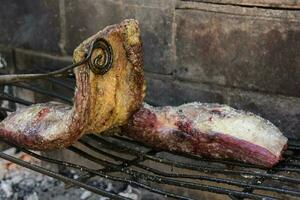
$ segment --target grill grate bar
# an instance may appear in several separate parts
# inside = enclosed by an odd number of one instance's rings
[[[266,169],[266,168],[251,164],[239,162],[240,161],[235,161],[223,159],[217,159],[209,158],[211,159],[201,157],[201,156],[189,154],[186,154],[178,152],[175,154],[182,156],[186,157],[184,158],[189,158],[195,160],[199,160],[212,163],[220,163],[232,166],[232,167],[236,166],[250,168],[262,169]],[[129,138],[121,136],[114,136],[114,138],[116,138],[120,140],[124,140],[133,144],[140,146],[141,144]]]
[[[300,195],[300,191],[282,189],[273,187],[274,186],[268,186],[256,185],[263,180],[259,179],[258,179],[251,183],[243,181],[238,181],[226,179],[216,178],[205,176],[198,175],[184,174],[178,174],[168,173],[146,166],[142,164],[137,163],[135,166],[158,175],[166,177],[179,178],[185,178],[203,180],[219,183],[223,183],[240,187],[248,188],[253,190],[254,189],[260,189],[264,190],[293,195]],[[97,147],[95,147],[88,143],[81,140],[80,139],[80,143],[84,144],[91,149],[100,153],[103,152],[102,150]],[[110,153],[105,152],[105,155],[111,157],[115,157],[117,161],[118,160],[123,161],[123,163],[130,162],[130,161],[118,156],[116,156]]]
[[[300,140],[298,139],[293,139],[288,141],[288,146],[296,146],[300,147]]]
[[[294,159],[300,160],[300,156],[294,156],[296,155],[290,157]]]
[[[72,182],[73,184],[93,192],[100,195],[112,198],[118,200],[131,200],[128,198],[117,195],[114,194],[86,184],[64,176],[56,173],[52,171],[27,162],[23,161],[12,156],[6,154],[2,152],[0,152],[0,157],[6,160],[10,161],[19,165],[35,171],[46,175],[63,181],[68,182]]]
[[[194,160],[199,160],[211,163],[220,163],[228,165],[237,166],[241,167],[257,169],[268,170],[268,168],[263,167],[251,164],[239,162],[240,161],[235,161],[223,159],[213,159],[209,158],[209,159],[201,157],[202,156],[187,154],[181,153],[177,153],[175,154],[183,156],[186,158],[190,158]],[[300,166],[300,162],[296,162],[299,160],[300,160],[300,156],[291,155],[287,155],[285,159],[278,164],[277,167],[273,167],[272,169],[274,170],[275,169],[278,171],[286,171],[286,170],[279,166],[299,167]],[[141,144],[129,138],[121,136],[113,136],[114,138],[131,143],[135,145],[141,146]],[[300,169],[294,168],[290,168],[293,170],[299,171],[298,170]],[[98,139],[94,137],[93,139]],[[289,140],[292,142],[293,142],[293,140]]]
[[[75,147],[71,147],[73,148],[68,148],[72,151],[92,161],[97,163],[106,165],[107,169],[113,169],[120,172],[124,172],[129,175],[139,177],[141,177],[140,172],[133,170],[128,170],[121,166],[115,165],[114,163],[110,163],[99,158],[93,157],[95,156],[90,155],[83,151]],[[148,185],[147,184],[139,183],[135,181],[129,180],[122,178],[112,176],[108,176],[107,174],[103,177],[108,178],[112,180],[119,181],[120,181],[137,186],[157,193],[169,196],[174,198],[185,199],[191,199],[183,196],[175,195],[165,192],[161,190],[155,189]],[[90,170],[90,172],[95,174],[98,175],[100,175],[94,171]],[[103,173],[102,170],[99,170],[99,172]],[[142,174],[148,176],[150,175],[144,174]],[[144,180],[146,180],[145,177]]]
[[[273,169],[274,171],[278,171],[293,172],[300,173],[300,169],[296,168],[284,167],[274,167]]]
[[[66,88],[72,91],[74,91],[75,85],[75,81],[76,80],[72,81],[72,84],[69,80],[68,83],[64,82],[65,81],[60,80],[57,78],[49,78],[51,77],[47,78],[47,80],[58,85]]]
[[[218,193],[221,194],[230,194],[239,197],[243,198],[247,198],[260,199],[266,196],[237,191],[237,190],[228,189],[215,186],[204,185],[202,184],[197,184],[185,181],[180,180],[180,181],[163,177],[159,176],[156,176],[148,174],[138,171],[130,169],[125,169],[122,167],[111,163],[108,165],[112,168],[120,169],[118,171],[123,172],[136,178],[139,178],[153,182],[161,183],[171,185],[188,188],[201,190]],[[75,153],[79,153],[80,155],[93,161],[98,163],[102,163],[104,159],[97,158],[82,151],[75,148]],[[269,199],[273,197],[267,196]]]
[[[259,177],[263,177],[272,179],[277,180],[294,183],[298,184],[300,183],[300,179],[298,178],[294,178],[281,175],[275,175],[266,173],[246,171],[242,170],[234,170],[223,168],[219,168],[207,166],[203,166],[191,165],[193,164],[186,165],[185,163],[172,161],[166,159],[148,155],[141,155],[141,152],[138,152],[130,148],[115,140],[113,142],[108,139],[109,138],[104,138],[100,136],[97,136],[93,135],[92,138],[99,141],[109,143],[107,144],[111,144],[105,147],[109,148],[113,150],[116,150],[116,148],[122,148],[127,149],[129,153],[133,152],[136,156],[137,155],[143,156],[150,160],[170,165],[174,165],[175,167],[189,169],[198,171],[202,172],[219,173],[224,174],[243,175]],[[114,147],[114,146],[118,146],[119,147]]]
[[[149,171],[159,175],[167,177],[180,178],[187,178],[192,179],[205,180],[214,182],[219,183],[223,183],[240,187],[245,187],[253,189],[260,189],[268,191],[279,192],[277,193],[282,193],[299,196],[300,194],[300,192],[298,191],[289,189],[289,190],[284,189],[276,188],[272,186],[268,186],[256,185],[260,180],[255,181],[254,183],[250,183],[241,181],[229,180],[231,179],[214,178],[206,176],[195,175],[185,174],[174,174],[162,172],[148,167],[144,166],[140,168],[142,168],[146,169]],[[140,165],[136,165],[139,167],[140,167]]]
[[[300,147],[298,146],[290,146],[289,145],[288,150],[299,151],[300,149]]]
[[[138,163],[138,162],[143,161],[139,158],[134,158],[136,159],[133,159],[128,162],[122,162],[119,166],[123,167],[124,169]],[[91,178],[95,176],[96,175],[89,173],[85,173],[87,174],[84,174],[77,179],[81,180],[86,181]],[[118,170],[105,167],[102,169],[98,169],[105,173],[109,173],[113,172],[118,171]],[[66,187],[70,187],[72,186],[71,184]],[[151,153],[150,151],[149,153]]]
[[[19,87],[25,89],[31,90],[35,92],[55,98],[57,98],[66,102],[67,103],[72,103],[72,99],[71,101],[70,99],[66,97],[53,92],[48,92],[50,91],[34,86],[33,86],[29,84],[24,84],[16,83],[14,84],[10,84],[13,86]]]
[[[234,167],[240,167],[256,169],[263,170],[268,170],[267,168],[258,166],[256,165],[244,163],[237,161],[228,160],[224,159],[215,159],[209,158],[211,159],[200,157],[202,156],[188,154],[180,153],[175,153],[180,156],[184,156],[185,158],[189,158],[195,160],[199,160],[204,161],[210,163],[218,163],[225,164],[227,168]],[[286,160],[291,159],[295,161],[295,162],[299,159],[300,161],[300,156],[288,155],[284,156],[287,157],[276,166],[272,168],[272,170],[277,171],[279,171],[300,172],[300,168],[295,168],[300,166],[300,162],[298,163],[293,163],[289,161]],[[114,136],[115,138],[136,144],[140,146],[141,144],[128,138],[121,136]]]
[[[8,108],[4,107],[0,107],[1,112],[2,111],[13,112],[15,110]]]
[[[124,159],[120,157],[104,151],[101,149],[95,147],[84,140],[82,139],[80,139],[79,142],[80,143],[92,150],[96,152],[109,157],[117,161],[127,162],[129,160]],[[139,157],[137,160],[141,160]],[[127,165],[126,163],[125,165]]]
[[[133,181],[126,178],[122,178],[114,176],[108,175],[103,172],[105,170],[96,170],[90,169],[84,166],[62,161],[56,160],[39,155],[31,151],[29,151],[23,148],[15,147],[17,148],[25,153],[38,159],[41,160],[51,163],[66,167],[69,167],[94,174],[95,175],[100,176],[103,178],[109,179],[115,181],[120,181],[129,184],[137,186],[148,190],[151,191],[167,196],[180,199],[192,200],[193,199],[189,198],[179,195],[175,195],[171,193],[165,192],[161,190],[154,188],[151,187],[151,186]],[[65,182],[70,182],[75,185],[77,185],[77,184],[71,181],[67,181]],[[96,159],[98,158],[94,158],[92,159]]]
[[[10,95],[11,94],[5,93],[0,93],[0,99],[5,100],[6,100],[16,103],[21,104],[27,106],[31,105],[32,103],[32,102],[21,99]]]
[[[92,134],[82,138],[78,141],[82,146],[96,153],[94,156],[82,150],[78,147],[72,146],[68,149],[75,153],[103,166],[103,167],[97,170],[91,169],[87,167],[42,156],[23,148],[15,147],[22,151],[40,160],[68,168],[78,169],[81,173],[79,178],[75,180],[41,167],[26,162],[2,153],[1,152],[0,157],[11,161],[25,167],[53,177],[63,181],[70,185],[75,185],[86,189],[101,195],[109,197],[113,199],[127,199],[127,198],[99,189],[87,184],[86,181],[93,176],[99,176],[111,180],[130,184],[136,187],[143,188],[156,193],[177,199],[192,199],[174,193],[153,187],[152,185],[162,184],[171,185],[182,188],[186,188],[224,194],[233,199],[273,199],[275,196],[267,196],[255,191],[268,191],[267,195],[281,194],[296,196],[300,196],[300,190],[290,188],[291,184],[299,184],[300,180],[299,176],[278,175],[277,172],[287,172],[300,173],[300,150],[300,140],[289,140],[289,144],[288,150],[284,156],[285,160],[282,161],[271,170],[249,164],[228,160],[209,159],[194,155],[178,154],[174,155],[187,159],[190,159],[197,164],[186,163],[182,161],[172,160],[167,156],[162,155],[159,153],[165,153],[169,154],[169,152],[154,151],[129,138],[123,136],[105,137]],[[35,92],[62,100],[68,103],[72,102],[69,98],[48,90],[25,83],[20,84],[14,84],[13,86],[31,90]],[[150,167],[143,162],[148,161],[165,165],[182,169],[188,169],[194,172],[200,172],[205,173],[205,175],[182,173],[168,172],[155,168]],[[31,102],[18,98],[6,93],[1,93],[0,99],[7,100],[10,102],[26,105],[33,104]],[[73,91],[75,89],[69,83],[65,83],[63,79],[47,78],[46,80],[65,88]],[[263,182],[266,180],[271,180],[275,182],[282,182],[280,185],[287,183],[281,187],[271,186]],[[214,183],[238,187],[243,190],[233,189],[229,189],[224,186],[212,186],[208,183]],[[213,174],[233,175],[234,178],[218,178]],[[13,107],[5,108],[0,106],[0,110],[11,112]],[[201,180],[210,182],[204,184],[196,183],[195,180]],[[102,156],[109,157],[109,161],[98,157]],[[121,156],[116,152],[130,156],[130,158]],[[110,174],[118,171],[118,175]],[[74,81],[71,78],[68,82]]]
[[[99,159],[85,152],[74,146],[69,146],[71,147],[66,148],[73,152],[77,154],[94,162],[109,168],[112,168],[112,166],[117,166],[114,163],[107,161],[103,159]]]

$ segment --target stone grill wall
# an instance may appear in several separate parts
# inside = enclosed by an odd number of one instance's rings
[[[57,66],[64,66],[70,62],[73,49],[84,39],[109,24],[117,23],[126,18],[134,18],[139,20],[141,26],[144,51],[145,67],[148,91],[146,101],[156,105],[176,105],[191,101],[212,102],[224,103],[240,109],[248,110],[261,115],[276,124],[287,135],[292,138],[300,138],[300,24],[299,3],[291,0],[287,0],[284,5],[279,3],[267,4],[273,1],[255,0],[249,6],[245,0],[239,5],[235,5],[229,0],[224,1],[212,0],[116,0],[26,0],[20,1],[2,0],[0,8],[0,64],[5,66],[6,71],[14,72],[27,71],[36,71],[53,69]],[[251,7],[253,4],[260,7]]]

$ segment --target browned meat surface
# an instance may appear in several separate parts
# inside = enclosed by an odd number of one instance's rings
[[[124,128],[125,132],[123,133],[149,146],[171,151],[195,154],[207,157],[218,158],[228,158],[263,166],[270,167],[276,164],[281,158],[282,151],[286,148],[287,142],[287,138],[272,124],[268,121],[251,113],[237,110],[225,105],[213,104],[190,103],[175,107],[152,107],[146,104],[138,112],[134,114],[129,123]]]
[[[86,64],[81,65],[74,70],[76,78],[76,88],[73,108],[65,105],[49,103],[33,105],[13,113],[1,122],[0,127],[0,136],[16,144],[33,149],[40,150],[48,150],[62,148],[70,145],[80,137],[84,133],[93,131],[99,133],[117,126],[124,125],[128,119],[140,106],[143,100],[145,87],[142,65],[142,58],[140,32],[137,21],[133,20],[126,20],[119,24],[109,26],[86,40],[75,49],[73,58],[76,63],[84,59],[87,52],[92,42],[102,37],[111,44],[113,52],[113,61],[112,66],[106,74],[102,75],[94,74]],[[100,56],[104,54],[101,49],[97,49],[92,53],[92,58]]]
[[[85,133],[101,133],[112,128],[122,126],[123,133],[152,147],[167,150],[195,154],[215,158],[228,158],[268,167],[275,165],[281,158],[282,151],[286,148],[287,140],[279,130],[268,121],[251,113],[236,110],[225,105],[213,104],[190,103],[175,107],[152,107],[146,104],[141,106],[144,96],[145,89],[142,62],[141,44],[139,27],[135,20],[126,20],[117,25],[109,26],[85,41],[74,51],[74,59],[76,63],[84,59],[86,53],[93,41],[103,38],[109,42],[113,50],[113,63],[111,69],[104,75],[95,75],[85,63],[74,70],[76,78],[76,87],[73,106],[55,103],[36,104],[11,114],[0,123],[0,136],[18,145],[37,150],[51,150],[69,146]],[[98,49],[93,52],[92,58],[103,54],[102,50]]]
[[[133,20],[126,20],[118,25],[109,26],[95,35],[85,41],[74,50],[74,58],[75,62],[81,61],[86,53],[90,43],[98,38],[104,38],[111,44],[113,51],[113,65],[109,71],[103,75],[96,75],[85,65],[76,69],[75,73],[78,84],[85,85],[83,92],[74,96],[83,96],[88,99],[88,108],[89,112],[87,115],[88,121],[85,127],[85,132],[101,132],[114,127],[122,125],[127,122],[128,118],[140,107],[144,97],[145,89],[144,81],[140,32],[137,21]],[[94,52],[92,57],[102,53],[103,52]],[[80,79],[84,76],[87,81],[83,80],[83,83]]]

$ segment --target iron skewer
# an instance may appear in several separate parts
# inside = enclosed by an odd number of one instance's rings
[[[87,62],[89,67],[93,73],[102,75],[104,74],[111,68],[112,64],[113,53],[111,45],[104,39],[103,38],[99,38],[99,39],[93,41],[90,46],[85,58],[81,61],[77,63],[74,63],[66,67],[47,73],[41,74],[43,73],[35,74],[21,74],[5,75],[1,75],[0,78],[0,85],[17,82],[30,80],[43,78],[48,77],[60,77],[65,75],[68,71],[77,67]],[[102,55],[97,55],[92,61],[92,54],[95,49],[102,49],[104,54],[104,59],[102,59]]]

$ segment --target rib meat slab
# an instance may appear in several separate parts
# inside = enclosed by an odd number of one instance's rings
[[[252,113],[236,110],[226,105],[214,104],[188,103],[177,107],[165,106],[167,107],[153,107],[146,104],[136,113],[133,116],[130,121],[124,128],[124,134],[133,138],[150,146],[171,151],[189,153],[214,158],[228,158],[263,166],[270,167],[276,164],[281,158],[282,151],[286,148],[287,142],[287,138],[270,122]]]

